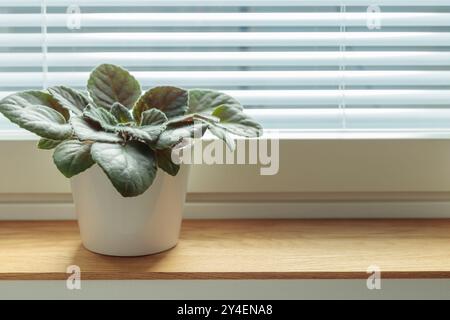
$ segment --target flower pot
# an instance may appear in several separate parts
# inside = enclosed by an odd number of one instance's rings
[[[130,198],[124,198],[117,192],[100,167],[96,165],[88,170],[73,178],[71,182],[75,208],[83,244],[88,250],[102,254],[116,256],[137,256],[153,254],[175,247],[179,238],[182,216],[189,173],[189,166],[183,164],[177,176],[173,177],[159,170],[151,187],[142,195]]]

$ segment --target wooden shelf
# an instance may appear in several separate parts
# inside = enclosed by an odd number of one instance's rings
[[[81,269],[83,279],[311,279],[367,278],[367,268],[371,265],[380,266],[383,278],[450,278],[450,219],[440,220],[198,220],[184,221],[180,241],[175,249],[152,256],[129,258],[108,257],[92,253],[82,247],[76,223],[72,221],[46,222],[0,222],[0,279],[34,280],[67,279],[66,268],[70,265],[78,265]]]

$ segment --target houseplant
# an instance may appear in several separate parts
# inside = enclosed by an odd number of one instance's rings
[[[109,255],[128,256],[149,254],[168,249],[176,244],[178,238],[189,168],[174,162],[170,154],[184,139],[197,137],[207,130],[226,142],[231,149],[235,144],[229,133],[249,137],[258,137],[262,132],[261,126],[242,112],[243,108],[237,100],[223,93],[212,90],[200,89],[187,90],[171,86],[154,87],[142,93],[140,84],[127,70],[115,65],[103,64],[93,70],[88,80],[86,92],[63,86],[51,87],[44,91],[26,91],[13,94],[0,101],[0,112],[13,123],[40,136],[39,149],[54,150],[53,157],[55,165],[64,176],[71,178],[73,195],[83,244],[92,251]]]

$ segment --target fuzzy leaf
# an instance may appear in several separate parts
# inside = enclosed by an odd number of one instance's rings
[[[180,88],[168,86],[162,86],[160,87],[156,87],[149,90],[138,100],[133,110],[133,115],[137,123],[140,123],[143,111],[155,108],[161,110],[169,119],[186,113],[188,101],[188,92],[185,90]]]
[[[221,120],[220,119],[211,115],[204,114],[192,113],[193,114],[188,114],[170,119],[171,120],[167,122],[168,126],[176,125],[191,124],[195,122],[196,121],[211,123],[212,124],[217,123]]]
[[[168,149],[173,147],[178,144],[184,139],[189,138],[199,138],[203,136],[209,125],[205,123],[201,122],[199,123],[191,124],[173,128],[169,128],[162,132],[157,140],[155,145],[152,145],[155,149],[160,150]]]
[[[147,145],[136,141],[131,141],[124,145],[118,144],[98,143],[94,143],[91,150],[91,153],[94,160],[103,170],[107,175],[116,189],[122,196],[127,197],[137,196],[143,193],[150,187],[154,180],[157,172],[156,161],[154,153]]]
[[[91,167],[94,163],[90,153],[91,147],[91,143],[85,143],[75,140],[67,140],[58,145],[55,150],[53,155],[53,159],[55,164],[59,170],[65,177],[70,178],[86,170]]]
[[[132,108],[141,95],[141,88],[139,82],[126,70],[118,66],[109,64],[102,64],[93,70],[88,81],[87,87],[90,94],[96,105],[104,108],[110,110],[112,106],[115,102],[119,102],[128,109]]]
[[[110,113],[106,110],[102,108],[96,108],[91,105],[88,105],[83,112],[83,117],[90,122],[92,122],[101,127],[105,130],[108,131],[112,131],[114,132],[115,127],[118,123],[115,117]]]
[[[53,109],[45,106],[29,106],[24,108],[13,105],[0,103],[0,110],[4,116],[14,123],[27,130],[40,136],[41,137],[53,140],[64,140],[70,137],[73,132],[62,115]]]
[[[70,117],[69,111],[62,106],[58,101],[47,92],[39,91],[23,91],[10,95],[6,97],[0,101],[0,112],[11,112],[12,109],[19,108],[26,108],[32,106],[45,106],[59,112],[67,121]],[[5,114],[6,118],[8,116]]]
[[[260,124],[247,115],[241,110],[228,105],[222,105],[215,109],[212,115],[217,117],[220,119],[220,123],[215,125],[224,129],[234,134],[247,137],[258,137],[262,135],[262,128]]]
[[[220,127],[216,126],[210,126],[209,129],[210,132],[217,137],[225,142],[230,151],[234,151],[236,146],[235,141],[231,135],[226,132],[226,130]]]
[[[115,133],[105,132],[97,125],[93,123],[89,123],[89,122],[80,117],[72,117],[70,122],[75,134],[79,140],[84,141],[91,141],[113,143],[120,143],[124,141],[119,135]]]
[[[142,113],[141,121],[140,125],[142,126],[149,125],[159,125],[163,124],[168,121],[168,119],[166,115],[161,111],[157,109],[149,109]]]
[[[119,123],[132,123],[134,120],[129,110],[124,106],[118,102],[117,102],[115,103],[114,103],[111,109],[111,113],[116,119]]]
[[[173,162],[171,158],[172,149],[166,149],[164,150],[158,150],[156,151],[157,163],[158,167],[170,175],[175,176],[176,176],[180,168],[180,165]]]
[[[73,112],[78,115],[81,114],[84,109],[90,102],[88,98],[82,93],[74,89],[68,87],[62,86],[55,86],[47,89],[48,92],[65,108]]]
[[[57,140],[50,140],[52,139],[41,138],[38,143],[38,148],[44,150],[50,150],[55,148],[63,141]]]
[[[147,143],[151,143],[155,142],[163,131],[164,131],[166,127],[165,125],[149,126],[138,127],[128,126],[117,127],[116,131],[122,135],[130,136],[136,139],[141,140]]]
[[[204,113],[211,114],[218,106],[226,104],[234,107],[237,109],[242,110],[243,108],[237,100],[230,96],[224,93],[212,90],[204,89],[193,89],[189,91],[189,107],[187,112],[188,114],[195,113]]]

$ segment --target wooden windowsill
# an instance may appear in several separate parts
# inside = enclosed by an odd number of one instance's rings
[[[179,245],[173,249],[153,256],[130,258],[109,257],[91,253],[82,247],[76,223],[72,221],[46,222],[0,222],[0,280],[36,280],[67,279],[66,268],[72,264],[81,267],[82,279],[109,279],[113,280],[130,279],[346,279],[367,278],[367,268],[372,265],[380,266],[382,278],[450,278],[450,219],[440,220],[192,220],[184,221]]]

